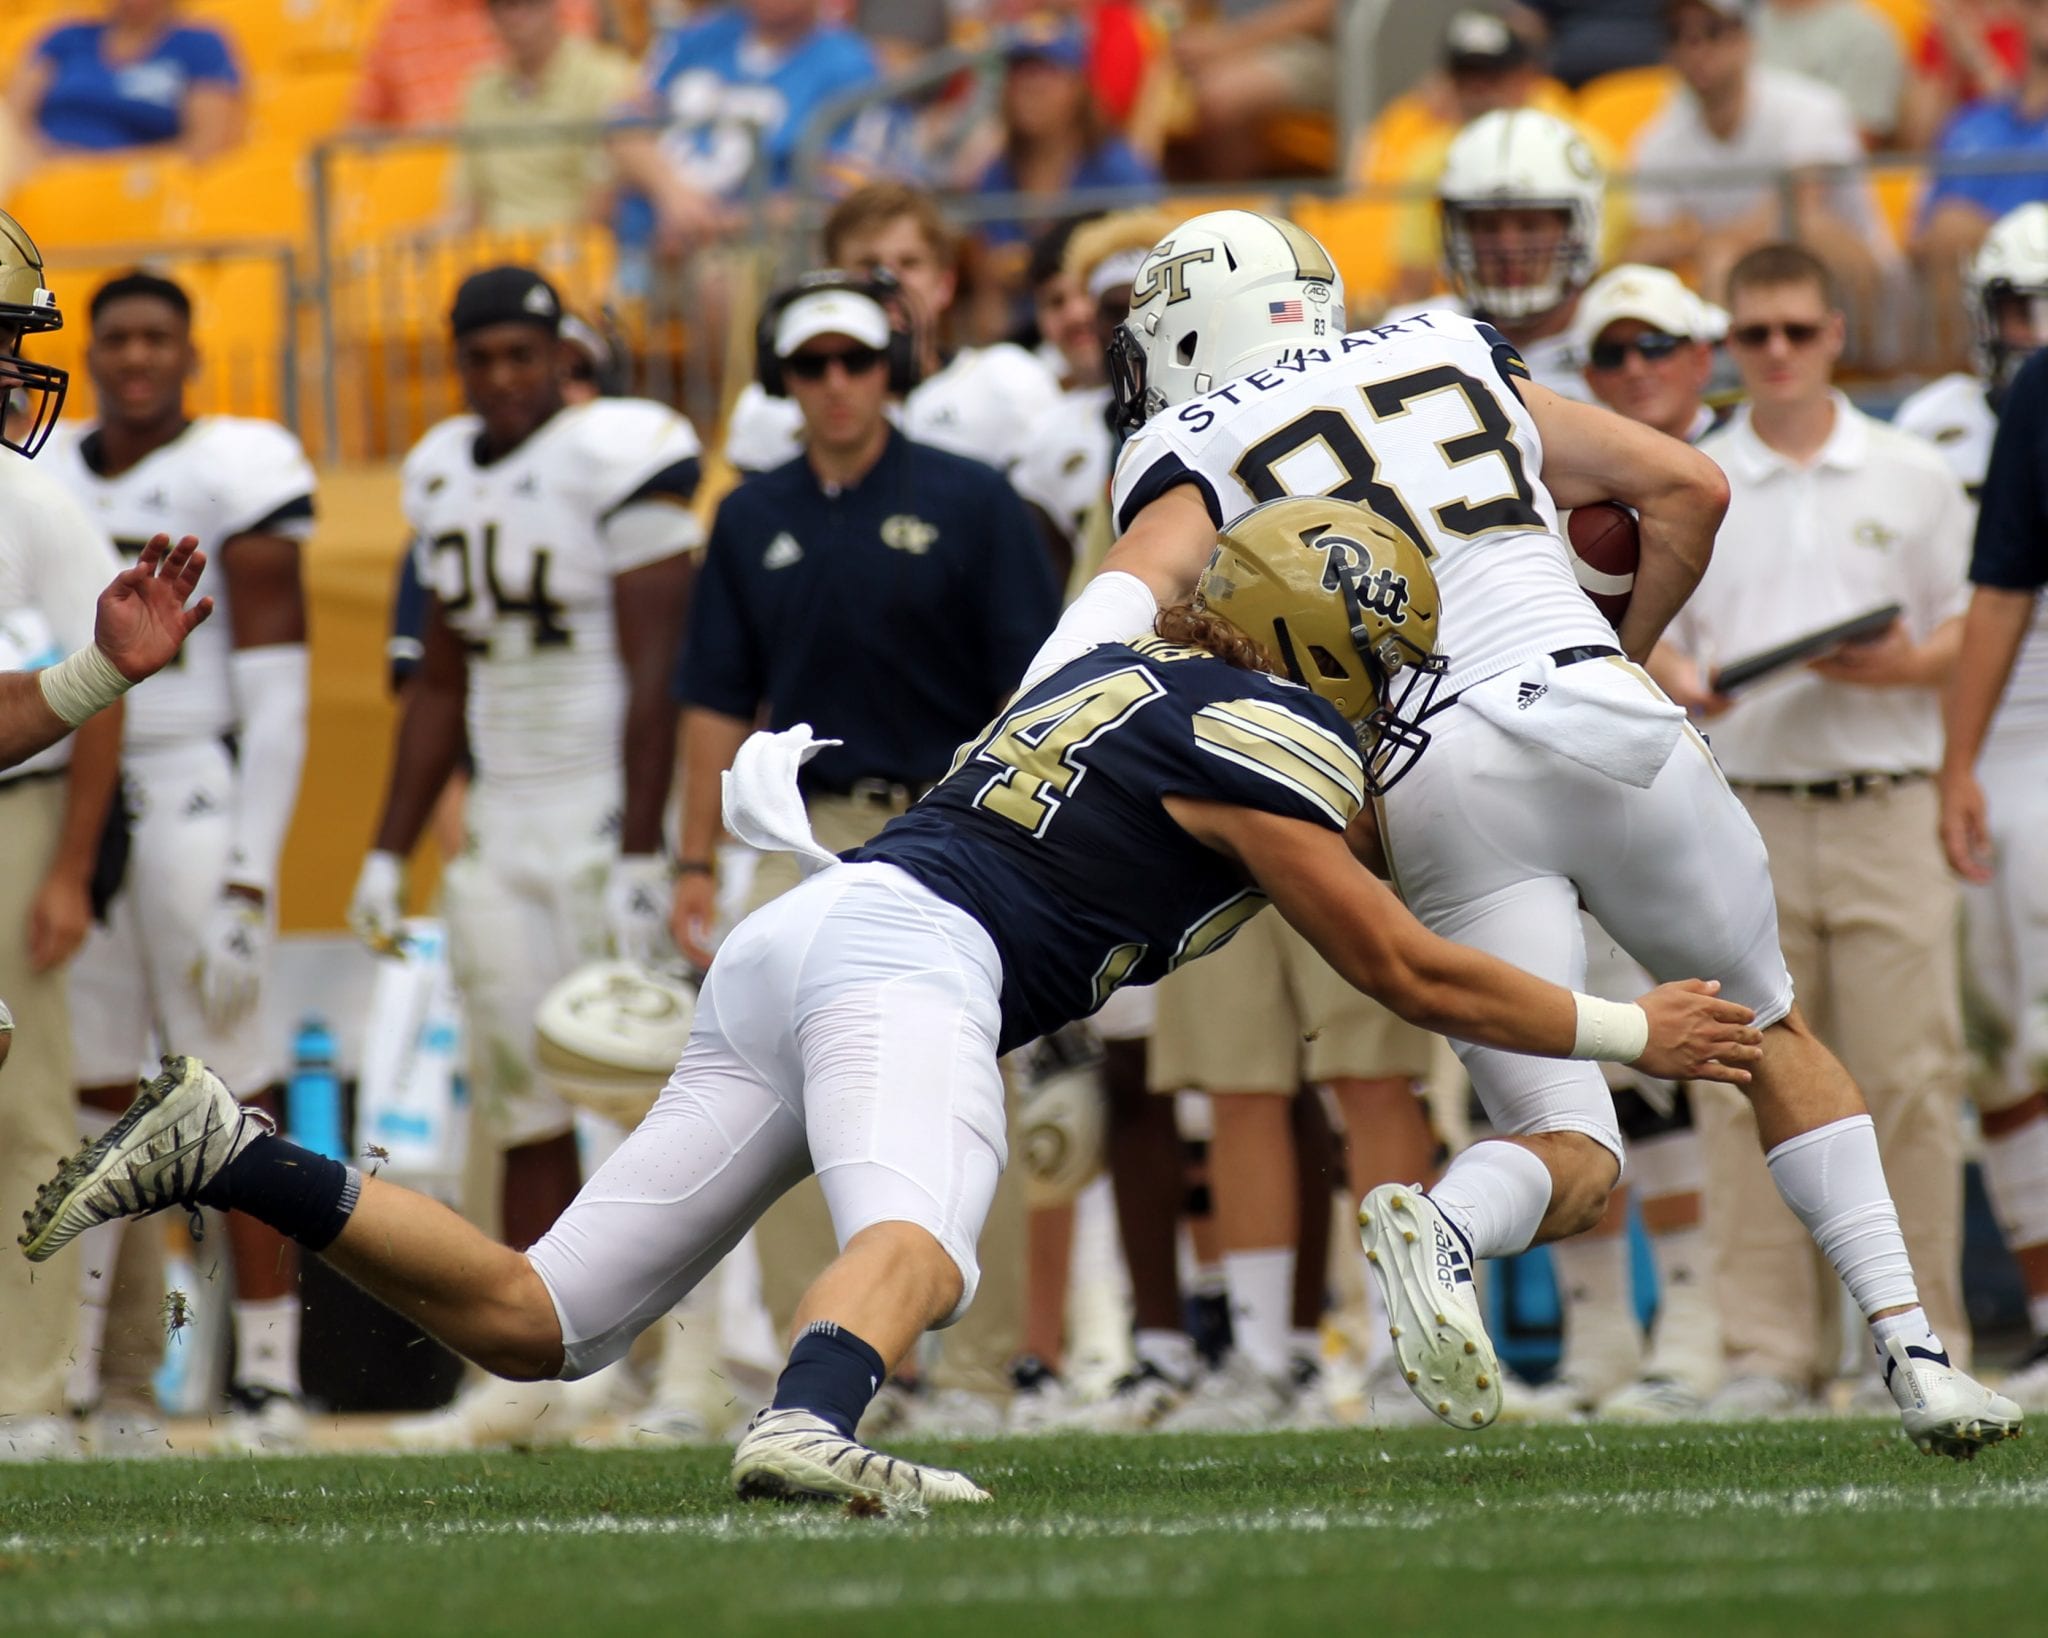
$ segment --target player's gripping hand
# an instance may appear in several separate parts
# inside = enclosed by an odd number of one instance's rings
[[[269,931],[264,901],[243,891],[228,888],[214,906],[204,928],[194,974],[203,1017],[212,1029],[224,1031],[235,1026],[255,1007],[259,992]]]
[[[187,635],[212,613],[213,599],[204,597],[187,609],[186,602],[198,583],[207,561],[195,537],[185,536],[174,547],[167,535],[157,534],[144,547],[136,563],[118,574],[97,600],[95,644],[131,684],[154,674],[175,656]]]
[[[618,957],[647,967],[673,961],[675,949],[667,923],[673,895],[672,871],[666,858],[658,854],[623,854],[614,862],[605,889],[605,920]]]
[[[1637,1000],[1649,1020],[1649,1045],[1632,1063],[1649,1074],[1670,1080],[1709,1080],[1740,1084],[1750,1081],[1748,1066],[1762,1059],[1761,1032],[1753,1027],[1753,1010],[1719,998],[1719,982],[1689,980],[1662,985]]]
[[[402,898],[404,862],[397,854],[375,849],[366,855],[347,912],[347,925],[375,954],[393,956],[401,953]]]

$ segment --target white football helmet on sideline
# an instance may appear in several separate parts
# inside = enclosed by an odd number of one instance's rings
[[[1345,333],[1343,285],[1331,257],[1313,236],[1289,221],[1234,208],[1189,218],[1152,248],[1134,278],[1129,315],[1110,340],[1108,362],[1119,427],[1132,432],[1162,409],[1197,398],[1257,367],[1291,361],[1306,347],[1327,343]]]
[[[630,1128],[651,1109],[680,1057],[692,1028],[698,986],[677,971],[652,969],[624,960],[599,960],[579,967],[550,990],[534,1016],[538,1063],[565,1100]]]
[[[1073,1024],[1025,1048],[1027,1085],[1016,1107],[1021,1153],[1026,1169],[1030,1204],[1035,1207],[1069,1204],[1101,1170],[1106,1160],[1107,1115],[1101,1079],[1102,1048],[1086,1025]]]
[[[1966,272],[1965,296],[1973,327],[1978,371],[1995,392],[2003,389],[2029,353],[2048,341],[2048,204],[2030,201],[2005,214],[1992,226]],[[2032,341],[2023,344],[2014,338],[2004,316],[2010,302],[2024,303],[2023,312],[2031,330]]]
[[[1605,176],[1589,143],[1565,121],[1531,108],[1493,111],[1469,123],[1451,142],[1438,186],[1445,265],[1451,284],[1477,317],[1513,321],[1535,318],[1552,310],[1588,284],[1597,272],[1601,253]],[[1473,218],[1497,211],[1557,211],[1566,216],[1560,241],[1527,245],[1477,243]]]

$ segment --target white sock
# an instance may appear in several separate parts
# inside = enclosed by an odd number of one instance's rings
[[[1580,1236],[1553,1243],[1549,1248],[1561,1303],[1563,1343],[1559,1373],[1601,1397],[1633,1378],[1640,1356],[1640,1333],[1634,1309],[1629,1244],[1626,1235]]]
[[[1916,1305],[1909,1310],[1870,1321],[1871,1336],[1881,1368],[1885,1362],[1885,1343],[1895,1336],[1909,1348],[1940,1357],[1945,1363],[1947,1356],[1943,1345],[1929,1326],[1924,1311]]]
[[[1918,1307],[1919,1297],[1895,1209],[1886,1184],[1870,1116],[1849,1117],[1788,1139],[1767,1153],[1767,1164],[1781,1197],[1803,1224],[1849,1290],[1865,1318],[1888,1307]]]
[[[1427,1195],[1466,1238],[1475,1259],[1516,1254],[1529,1248],[1552,1198],[1552,1182],[1546,1165],[1528,1149],[1504,1140],[1487,1140],[1475,1144],[1456,1157],[1443,1177]]]
[[[1134,1332],[1133,1353],[1141,1365],[1148,1364],[1176,1384],[1184,1387],[1192,1381],[1196,1373],[1197,1356],[1193,1340],[1184,1330],[1141,1329]]]
[[[1703,1227],[1697,1224],[1651,1236],[1651,1245],[1658,1277],[1658,1305],[1649,1356],[1643,1373],[1677,1380],[1705,1396],[1715,1390],[1722,1372],[1719,1315],[1713,1296],[1708,1245]]]
[[[1226,1251],[1222,1257],[1223,1276],[1230,1303],[1233,1338],[1236,1350],[1262,1375],[1277,1380],[1287,1376],[1290,1360],[1289,1348],[1296,1250],[1290,1246],[1247,1251]]]
[[[233,1305],[235,1337],[235,1365],[232,1380],[237,1387],[263,1388],[297,1397],[300,1391],[299,1363],[300,1301],[296,1294],[272,1299],[251,1300],[237,1299]]]

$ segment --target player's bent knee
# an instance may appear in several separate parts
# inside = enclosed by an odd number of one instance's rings
[[[1621,1176],[1620,1144],[1618,1134],[1611,1142],[1603,1135],[1571,1130],[1528,1135],[1551,1173],[1554,1187],[1544,1226],[1546,1238],[1567,1237],[1589,1231],[1600,1222]]]
[[[508,1380],[531,1381],[584,1374],[566,1369],[564,1337],[556,1305],[544,1281],[525,1256],[520,1255],[477,1323],[464,1353],[485,1369]]]

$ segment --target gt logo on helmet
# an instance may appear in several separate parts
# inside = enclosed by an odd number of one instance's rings
[[[1152,258],[1141,268],[1138,280],[1131,293],[1132,309],[1142,306],[1164,291],[1168,306],[1190,299],[1190,293],[1185,279],[1188,266],[1212,262],[1216,256],[1212,246],[1177,255],[1169,255],[1173,243],[1169,239],[1156,246]]]

